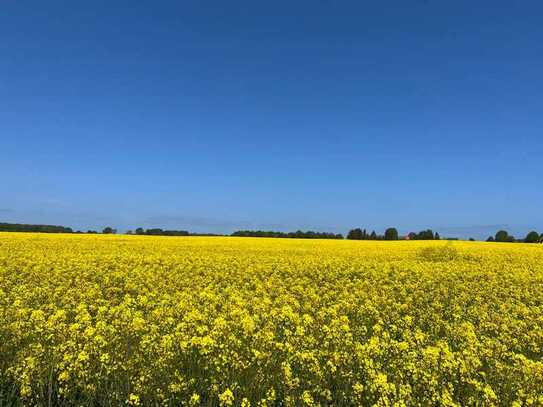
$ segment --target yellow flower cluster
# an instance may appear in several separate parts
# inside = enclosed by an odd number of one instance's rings
[[[543,405],[543,245],[452,242],[391,242],[200,237],[176,237],[16,234],[4,233],[0,235],[0,404],[104,406],[128,405],[287,406],[361,405],[390,406]]]

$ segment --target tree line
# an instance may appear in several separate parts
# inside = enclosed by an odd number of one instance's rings
[[[140,235],[163,236],[189,236],[189,232],[185,230],[164,230],[160,228],[154,228],[143,230],[145,229],[141,228],[137,228],[133,234]],[[132,232],[128,230],[127,234],[132,234]]]
[[[373,231],[369,234],[366,229],[357,228],[350,230],[347,235],[347,239],[352,240],[401,240],[441,240],[440,236],[437,232],[435,233],[430,229],[421,231],[417,233],[412,232],[405,236],[401,237],[398,232],[396,228],[391,227],[391,228],[386,229],[383,235],[380,235]]]
[[[543,233],[539,233],[535,231],[530,231],[524,239],[517,239],[504,230],[500,230],[494,236],[490,236],[487,240],[487,242],[509,242],[514,243],[512,242],[529,243],[543,243]]]
[[[5,232],[27,232],[50,233],[73,233],[73,230],[71,228],[67,227],[52,225],[29,224],[5,223],[0,223],[0,231]]]
[[[404,236],[400,236],[396,227],[386,228],[384,234],[377,234],[374,229],[370,234],[366,229],[359,228],[351,229],[345,238],[349,240],[383,240],[387,241],[400,240],[441,240],[440,234],[429,229],[425,230],[416,233],[412,232]],[[83,232],[79,230],[75,231],[69,227],[53,225],[6,223],[0,223],[0,232],[22,232],[55,233],[117,234],[117,229],[110,226],[105,227],[101,232],[90,230]],[[238,230],[229,235],[235,237],[258,237],[281,238],[320,239],[344,239],[343,235],[329,232],[302,231],[290,232],[251,230]],[[129,230],[126,234],[157,236],[229,236],[220,234],[204,233],[195,233],[184,230],[164,230],[160,228],[154,228],[144,229],[140,227],[133,231]],[[486,242],[510,242],[543,243],[543,233],[532,231],[528,233],[524,239],[517,239],[504,230],[500,230],[495,235],[488,238]],[[469,241],[475,241],[471,237]]]
[[[324,232],[307,231],[303,231],[299,230],[295,232],[262,231],[260,230],[252,231],[254,230],[241,230],[233,232],[230,236],[239,237],[257,237],[280,238],[290,238],[313,239],[343,239],[343,235],[339,234]]]
[[[197,233],[191,232],[184,230],[165,230],[158,228],[144,229],[140,227],[134,230],[134,232],[130,230],[125,233],[128,234],[156,236],[221,236],[221,235],[209,233]]]

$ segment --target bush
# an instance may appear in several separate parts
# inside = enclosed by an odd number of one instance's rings
[[[539,233],[533,231],[529,233],[528,234],[525,239],[525,242],[528,243],[537,243],[541,240],[540,239]]]
[[[396,228],[388,228],[385,232],[384,239],[387,240],[398,240],[399,236],[398,232]]]

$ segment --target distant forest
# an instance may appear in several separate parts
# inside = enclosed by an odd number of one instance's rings
[[[236,231],[229,235],[224,235],[208,233],[195,233],[184,230],[164,230],[160,228],[152,228],[148,229],[138,228],[133,231],[129,230],[124,234],[133,235],[164,236],[221,236],[244,237],[289,238],[314,239],[344,239],[344,235],[327,232],[303,231],[289,232],[251,230],[244,230]],[[346,239],[351,240],[381,240],[385,241],[404,240],[438,240],[442,239],[438,233],[428,229],[416,233],[412,232],[404,236],[400,236],[396,228],[388,228],[382,235],[375,232],[368,233],[366,229],[356,228],[348,232]],[[79,230],[75,231],[69,227],[50,225],[7,223],[0,223],[0,232],[22,232],[92,234],[117,234],[117,229],[107,226],[100,232],[91,229],[84,232]],[[543,243],[543,234],[531,230],[524,239],[517,239],[504,230],[500,230],[495,235],[488,238],[486,242],[510,242]],[[459,240],[455,238],[449,238],[445,240]],[[469,240],[474,241],[471,237]]]
[[[125,233],[128,234],[144,235],[157,236],[222,236],[218,234],[207,233],[201,234],[203,233],[195,233],[184,230],[164,230],[160,228],[145,229],[141,228],[137,228],[134,232],[130,231],[130,230]]]
[[[386,229],[384,235],[379,235],[374,231],[368,233],[366,229],[357,228],[349,231],[346,239],[355,240],[440,240],[441,238],[437,231],[435,234],[431,229],[426,230],[416,233],[412,232],[405,236],[400,236],[396,228],[390,228]]]
[[[59,226],[51,225],[42,225],[22,224],[0,223],[0,231],[5,232],[28,232],[51,233],[73,233],[72,229],[68,227]]]
[[[316,239],[343,239],[343,235],[339,234],[330,233],[324,232],[304,231],[288,232],[290,233],[271,231],[259,231],[243,230],[241,231],[237,231],[231,234],[231,236],[240,237],[258,237],[281,238],[293,238]]]

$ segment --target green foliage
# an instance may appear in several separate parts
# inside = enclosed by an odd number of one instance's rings
[[[439,234],[435,233],[430,229],[428,229],[420,232],[416,234],[417,233],[410,233],[409,236],[410,240],[435,240],[435,239],[439,240],[440,238]]]
[[[313,239],[343,239],[343,235],[339,234],[330,233],[324,232],[304,231],[288,232],[290,233],[271,231],[264,231],[240,230],[242,231],[237,231],[231,234],[231,236],[240,237],[257,237],[280,238],[290,238]]]
[[[527,243],[538,243],[540,240],[540,236],[538,232],[532,231],[526,236],[525,241]]]
[[[399,239],[399,235],[397,229],[395,228],[389,228],[385,230],[384,240],[397,240]]]
[[[148,229],[143,233],[141,233],[145,235],[164,236],[189,236],[189,232],[184,230],[163,230],[159,228],[155,228],[153,229]]]
[[[349,231],[347,235],[347,239],[352,240],[363,240],[363,232],[360,228],[356,228]]]
[[[497,232],[495,236],[495,241],[498,242],[512,242],[514,241],[514,237],[509,235],[507,231],[503,230],[501,230]]]
[[[395,228],[391,228],[387,229],[388,233],[389,233],[391,238],[387,239],[386,236],[382,236],[378,235],[374,230],[369,235],[366,230],[367,229],[362,230],[361,228],[357,228],[349,231],[348,236],[347,234],[347,239],[351,240],[398,240],[398,233]],[[394,237],[394,230],[395,232],[396,239]]]
[[[50,233],[73,233],[72,229],[68,227],[49,225],[27,224],[0,223],[0,232],[27,232]]]

